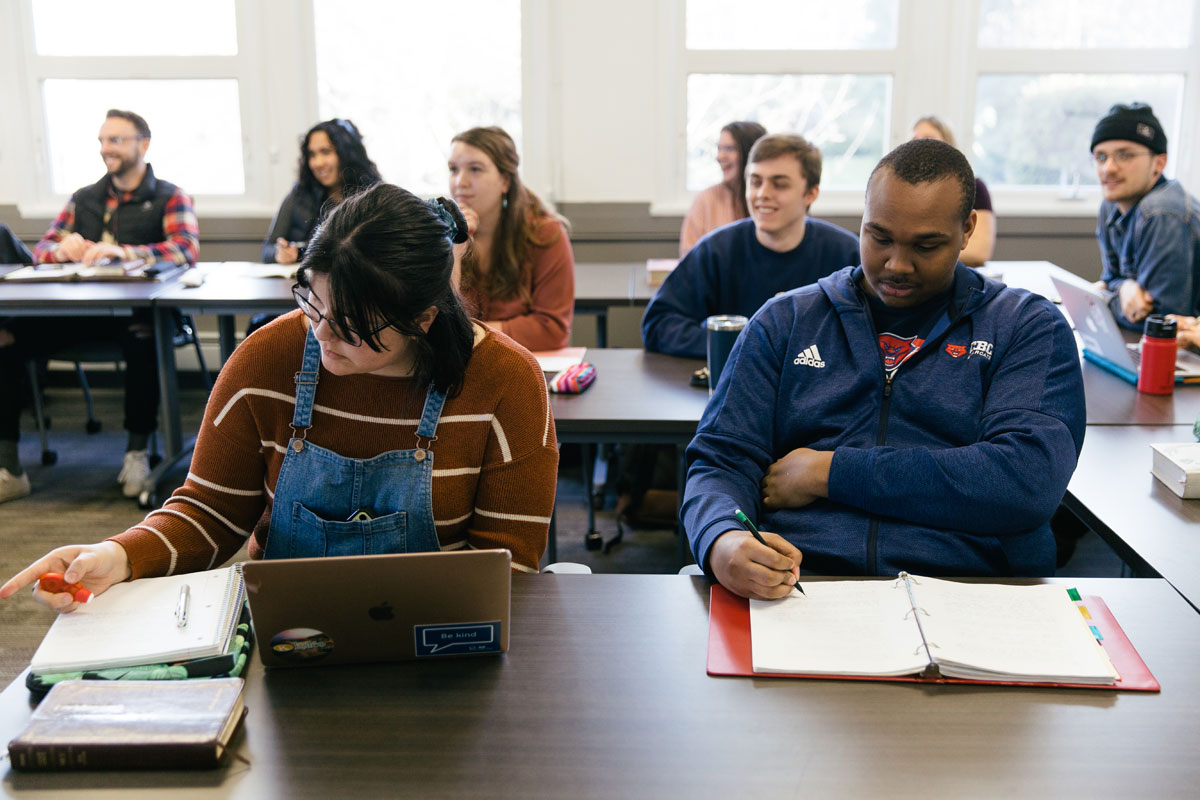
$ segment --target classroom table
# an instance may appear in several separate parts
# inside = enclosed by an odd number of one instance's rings
[[[703,361],[669,356],[636,349],[588,349],[584,358],[596,367],[596,379],[586,391],[578,395],[550,394],[551,406],[559,442],[584,444],[584,465],[591,463],[590,445],[607,443],[648,444],[667,444],[675,446],[677,454],[677,489],[682,500],[685,475],[683,451],[694,435],[708,398],[708,390],[689,385],[692,372],[705,365]],[[548,564],[557,561],[557,529],[552,519],[546,556]],[[591,471],[585,467],[585,484],[588,503],[588,531],[594,531],[594,512],[591,505]],[[681,523],[676,524],[681,564],[686,563],[690,552]]]
[[[35,316],[40,317],[63,316],[131,316],[136,310],[153,308],[155,298],[159,292],[175,283],[174,276],[158,281],[65,282],[12,283],[6,281],[0,282],[0,316]],[[164,448],[168,454],[178,453],[180,446],[176,376],[174,370],[174,339],[176,324],[169,307],[155,311],[154,333],[159,370],[161,427],[164,433]],[[164,374],[163,365],[169,362],[169,372]]]
[[[705,670],[709,586],[703,578],[653,575],[514,575],[510,652],[502,657],[269,671],[254,661],[247,674],[247,720],[235,747],[250,765],[236,762],[212,772],[3,773],[3,790],[13,797],[171,798],[352,797],[610,798],[873,797],[889,798],[1190,796],[1200,784],[1200,669],[1200,617],[1162,580],[1076,579],[1067,584],[1103,598],[1163,688],[1161,694],[1069,689],[899,684],[879,682],[708,677]],[[6,741],[22,729],[30,712],[22,675],[0,695],[0,733]]]
[[[1160,576],[1168,580],[1189,603],[1200,608],[1200,499],[1182,500],[1151,474],[1152,454],[1150,443],[1195,441],[1190,425],[1109,425],[1088,427],[1081,456],[1063,502],[1090,528],[1107,541],[1117,554],[1139,575]]]
[[[1138,392],[1135,386],[1088,361],[1082,364],[1088,426],[1117,425],[1190,425],[1200,418],[1200,383],[1177,386],[1171,395],[1154,395]]]

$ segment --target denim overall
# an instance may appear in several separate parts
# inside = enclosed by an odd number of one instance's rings
[[[320,347],[311,329],[307,334],[301,371],[296,374],[296,401],[291,437],[277,483],[264,557],[268,559],[439,551],[432,508],[433,442],[446,395],[429,386],[416,436],[417,449],[393,450],[365,460],[347,458],[306,441],[319,375]],[[363,510],[371,518],[349,520]]]

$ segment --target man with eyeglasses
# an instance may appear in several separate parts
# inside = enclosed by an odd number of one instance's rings
[[[194,264],[198,253],[198,225],[191,198],[175,185],[157,178],[145,158],[151,139],[150,127],[140,115],[127,110],[109,109],[99,134],[100,151],[107,173],[99,182],[77,190],[33,252],[38,263],[125,261],[137,259],[172,262],[181,266]],[[30,494],[29,476],[21,470],[17,446],[26,362],[82,342],[112,342],[120,346],[125,364],[125,427],[129,434],[123,467],[118,477],[126,497],[137,497],[149,472],[147,449],[149,434],[156,429],[159,395],[152,321],[149,311],[122,318],[82,317],[21,318],[0,326],[0,503]]]
[[[1100,207],[1097,234],[1103,265],[1102,283],[1115,294],[1110,306],[1121,325],[1138,330],[1149,313],[1200,314],[1200,203],[1176,181],[1166,179],[1163,174],[1167,161],[1167,141],[1163,128],[1148,104],[1115,104],[1097,124],[1092,137],[1091,150],[1104,200]]]

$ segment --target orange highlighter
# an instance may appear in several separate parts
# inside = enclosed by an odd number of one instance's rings
[[[44,591],[52,593],[71,593],[77,603],[89,603],[93,597],[92,592],[79,583],[66,583],[63,575],[58,573],[45,573],[38,579],[39,587]]]

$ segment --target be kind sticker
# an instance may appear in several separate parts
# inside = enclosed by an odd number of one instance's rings
[[[501,621],[497,621],[414,626],[415,644],[415,653],[418,657],[490,653],[498,653],[501,649],[500,643]]]

